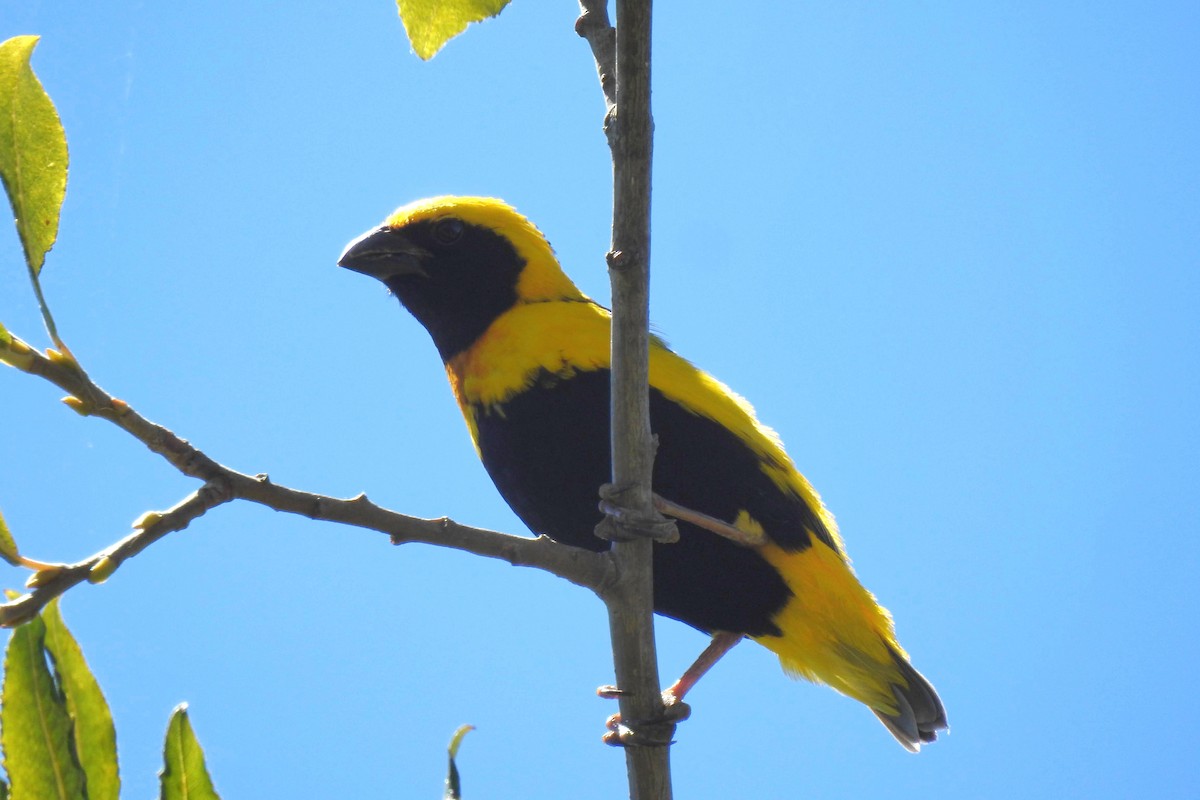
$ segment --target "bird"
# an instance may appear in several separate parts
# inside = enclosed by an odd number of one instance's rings
[[[891,616],[855,576],[834,517],[785,451],[778,434],[759,421],[749,402],[652,336],[650,347],[650,422],[657,444],[651,484],[656,495],[691,513],[678,520],[679,541],[654,545],[654,611],[713,636],[711,646],[677,685],[679,698],[718,657],[740,640],[749,639],[777,654],[786,674],[826,685],[866,705],[904,748],[914,753],[948,727],[944,707],[934,687],[913,666],[897,640]],[[479,458],[504,500],[531,531],[577,547],[600,552],[611,545],[595,535],[598,487],[610,480],[610,311],[583,294],[562,268],[546,237],[527,218],[498,198],[447,195],[409,202],[347,245],[337,265],[379,279],[428,332],[440,356]],[[730,528],[747,535],[749,547],[720,534]]]

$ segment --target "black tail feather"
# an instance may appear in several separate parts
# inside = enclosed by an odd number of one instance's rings
[[[921,744],[936,741],[937,731],[949,729],[944,708],[933,686],[901,654],[893,652],[893,657],[907,686],[891,685],[898,709],[895,714],[874,710],[877,716],[902,745],[911,752],[918,752]]]

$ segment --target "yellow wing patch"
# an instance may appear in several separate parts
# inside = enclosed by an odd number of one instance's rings
[[[398,209],[384,223],[394,228],[453,215],[469,223],[488,226],[509,240],[525,263],[518,282],[516,304],[497,318],[475,344],[446,364],[448,377],[473,438],[477,442],[476,413],[498,413],[506,400],[527,389],[544,373],[566,378],[578,372],[610,368],[610,314],[584,296],[562,270],[547,240],[534,225],[502,201],[491,198],[449,196],[420,201]],[[839,554],[844,551],[836,524],[813,487],[793,465],[776,433],[758,421],[750,404],[722,383],[653,339],[650,354],[650,383],[664,396],[696,414],[710,419],[735,433],[760,458],[760,468],[777,486],[800,497],[820,518]]]
[[[760,457],[759,467],[777,486],[800,497],[818,515],[840,553],[844,550],[834,517],[824,506],[818,493],[797,469],[784,450],[782,443],[775,431],[758,421],[750,404],[720,381],[697,368],[685,359],[655,343],[650,352],[650,384],[665,396],[697,414],[709,418],[732,431]]]
[[[543,373],[566,378],[578,372],[610,368],[610,316],[607,311],[591,302],[521,302],[500,316],[474,345],[447,363],[447,374],[474,441],[477,437],[476,413],[496,413],[507,400],[526,389]],[[818,514],[839,550],[843,549],[834,518],[823,505],[817,492],[793,465],[775,432],[758,422],[749,403],[714,378],[655,341],[650,352],[650,384],[663,395],[696,414],[712,420],[732,431],[760,457],[760,469],[779,487],[800,497]]]

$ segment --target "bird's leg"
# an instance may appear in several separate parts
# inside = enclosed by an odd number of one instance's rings
[[[744,637],[742,633],[716,632],[707,647],[678,680],[662,692],[664,711],[663,719],[647,721],[653,723],[674,723],[686,719],[690,714],[690,707],[682,699],[710,669]],[[624,723],[619,713],[611,716],[606,722],[607,732],[604,737],[604,742],[613,745],[639,744],[639,736],[631,723]],[[615,700],[621,693],[621,689],[613,686],[604,686],[596,691],[599,696]],[[656,744],[664,744],[670,742],[652,742]]]
[[[707,647],[678,680],[663,692],[663,703],[668,706],[682,702],[687,692],[727,653],[745,637],[741,633],[716,632]]]
[[[767,538],[763,532],[756,533],[740,529],[731,524],[677,504],[657,494],[653,494],[653,501],[655,509],[664,515],[681,520],[718,535],[744,547],[759,547],[767,543]]]

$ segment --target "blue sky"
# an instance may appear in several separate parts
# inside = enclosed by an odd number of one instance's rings
[[[741,646],[698,687],[673,755],[679,797],[1193,797],[1200,794],[1198,652],[1200,325],[1200,9],[1194,3],[916,4],[782,4],[760,17],[733,3],[658,4],[655,21],[653,323],[678,350],[747,395],[836,513],[861,578],[895,614],[901,640],[945,698],[953,733],[915,758],[903,752],[865,709],[831,691],[788,680],[766,650]],[[427,335],[376,284],[333,267],[343,244],[407,200],[442,193],[501,195],[535,220],[584,291],[605,300],[610,174],[591,54],[572,31],[575,4],[519,1],[424,64],[410,53],[392,4],[98,4],[75,8],[4,1],[0,35],[42,34],[33,63],[67,126],[72,165],[59,242],[46,262],[45,287],[64,336],[98,383],[231,466],[299,487],[348,497],[361,491],[400,511],[522,531],[478,465]],[[598,742],[607,706],[591,690],[611,680],[605,613],[596,599],[556,579],[434,548],[391,548],[380,536],[243,506],[225,507],[137,557],[103,586],[75,590],[63,607],[115,709],[127,797],[151,796],[168,711],[185,699],[223,796],[437,796],[450,732],[474,722],[460,759],[467,796],[621,796],[623,758]],[[117,539],[143,510],[168,507],[196,487],[111,426],[69,413],[51,386],[0,370],[1,507],[24,550],[43,559],[77,559]],[[44,344],[13,230],[0,228],[0,321],[17,334]],[[663,674],[676,675],[705,644],[701,635],[666,620],[657,626]]]

